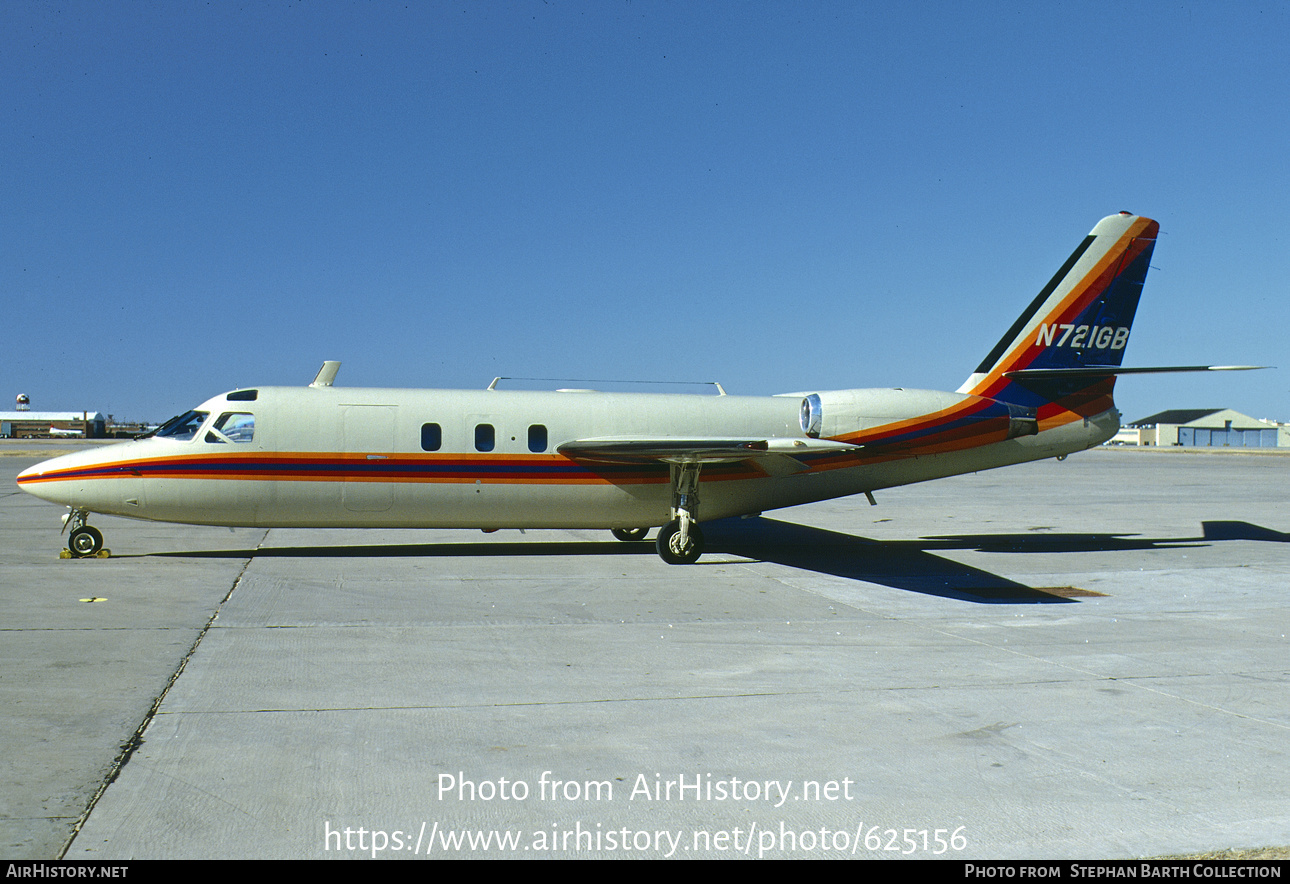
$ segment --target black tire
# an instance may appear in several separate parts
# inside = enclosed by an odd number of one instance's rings
[[[611,532],[615,538],[621,541],[628,542],[644,540],[648,533],[649,528],[615,528]]]
[[[89,525],[84,525],[71,533],[68,539],[68,549],[75,557],[84,557],[93,556],[103,548],[103,538],[101,532]]]
[[[697,524],[691,523],[688,533],[688,542],[682,549],[678,538],[679,526],[677,520],[669,523],[661,529],[656,540],[656,549],[660,557],[668,564],[693,564],[698,560],[704,550],[704,540],[703,535]]]

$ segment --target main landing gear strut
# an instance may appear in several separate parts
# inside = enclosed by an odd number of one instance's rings
[[[67,548],[72,556],[78,558],[96,556],[103,548],[103,537],[100,531],[86,523],[89,513],[85,509],[72,508],[66,518],[64,528],[69,531],[68,537]]]
[[[696,522],[699,504],[698,487],[701,463],[670,463],[670,473],[672,494],[671,513],[672,519],[660,531],[656,540],[656,549],[660,557],[669,564],[692,564],[697,561],[704,549],[704,540],[702,532]]]
[[[704,537],[696,521],[699,503],[698,486],[701,462],[669,462],[672,496],[670,512],[671,520],[661,528],[656,539],[656,549],[660,557],[669,564],[693,564],[704,551]],[[649,528],[614,528],[611,534],[620,541],[639,541],[646,538]]]

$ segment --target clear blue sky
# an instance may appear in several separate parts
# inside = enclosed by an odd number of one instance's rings
[[[874,386],[956,389],[1097,220],[1125,208],[1163,225],[1125,364],[1250,363],[1281,365],[1279,372],[1121,379],[1117,399],[1130,420],[1164,408],[1229,406],[1257,417],[1290,418],[1290,297],[1290,5],[1278,2],[578,2],[10,2],[0,4],[0,294],[8,322],[0,357],[0,410],[23,391],[40,410],[96,409],[123,418],[161,420],[233,386],[308,383],[324,358],[344,360],[338,385],[483,388],[495,375],[721,381],[732,394]]]

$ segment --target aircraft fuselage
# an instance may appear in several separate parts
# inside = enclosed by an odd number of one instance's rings
[[[150,438],[57,458],[23,471],[18,481],[23,490],[69,506],[69,550],[84,557],[101,551],[103,535],[85,522],[90,512],[207,525],[289,527],[611,528],[622,539],[640,538],[648,527],[662,526],[655,545],[666,562],[693,563],[704,547],[699,523],[1072,453],[1100,444],[1115,435],[1120,420],[1111,395],[1118,374],[1207,369],[1203,366],[1123,368],[1122,361],[1159,228],[1152,219],[1121,213],[1100,220],[957,391],[851,389],[761,397],[553,392],[419,390],[338,388],[332,385],[339,363],[326,363],[308,388],[266,387],[227,392],[168,422]]]
[[[273,527],[627,528],[661,526],[672,518],[669,463],[656,459],[602,464],[560,453],[562,443],[591,438],[740,438],[777,440],[785,453],[705,464],[702,473],[702,520],[741,515],[1063,454],[1100,444],[1118,429],[1118,413],[1058,423],[1037,435],[1009,438],[1008,420],[987,399],[955,393],[884,389],[825,392],[823,436],[860,446],[844,451],[810,451],[816,441],[802,429],[802,394],[766,397],[559,392],[262,387],[251,401],[218,396],[197,407],[201,422],[184,438],[158,436],[66,455],[23,472],[19,484],[33,494],[91,512],[190,524]],[[253,430],[246,440],[208,431],[226,415],[253,415]],[[915,437],[895,443],[881,441],[894,428],[913,424]]]

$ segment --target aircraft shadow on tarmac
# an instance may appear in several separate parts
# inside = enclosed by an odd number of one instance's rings
[[[758,517],[704,523],[707,552],[738,555],[749,560],[776,563],[792,568],[935,596],[985,604],[1034,604],[1071,603],[1076,598],[1102,595],[1074,587],[1034,587],[936,555],[932,551],[972,550],[993,553],[1109,552],[1199,547],[1215,541],[1242,540],[1290,543],[1290,535],[1245,522],[1206,521],[1200,538],[1147,538],[1134,535],[1077,533],[976,534],[922,537],[916,540],[881,541],[777,520]],[[251,549],[154,553],[155,556],[205,558],[302,557],[497,557],[611,555],[653,555],[654,543],[609,541],[507,542],[274,547]]]

